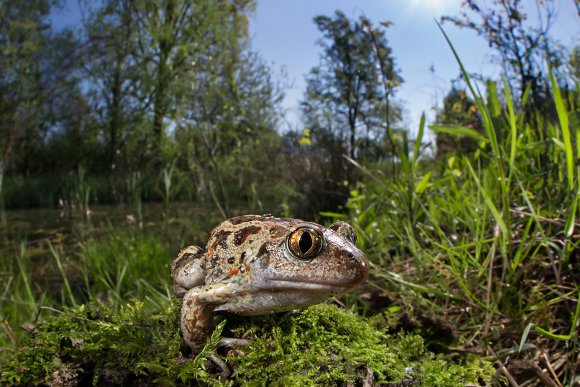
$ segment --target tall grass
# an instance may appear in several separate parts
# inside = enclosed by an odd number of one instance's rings
[[[537,347],[547,352],[551,349],[565,360],[555,371],[563,384],[578,381],[574,366],[578,358],[578,305],[580,296],[578,218],[580,194],[580,151],[578,122],[567,118],[575,113],[574,94],[566,104],[554,76],[550,73],[553,99],[559,119],[555,123],[538,114],[533,121],[526,118],[523,109],[517,107],[504,80],[502,98],[495,87],[488,87],[487,98],[483,97],[453,50],[484,124],[484,133],[456,125],[432,125],[431,130],[472,138],[480,145],[476,153],[465,155],[447,155],[436,161],[422,159],[420,146],[424,123],[422,119],[418,137],[413,147],[405,138],[399,146],[400,172],[397,181],[379,177],[389,172],[362,169],[370,178],[352,191],[348,205],[352,223],[358,227],[362,246],[373,262],[372,282],[392,293],[405,311],[416,310],[452,324],[461,335],[460,343],[463,348],[475,348],[489,354]],[[524,347],[525,340],[533,345]],[[577,348],[569,352],[563,348]]]
[[[47,263],[32,262],[27,251],[27,245],[23,243],[18,251],[14,252],[12,258],[4,249],[5,255],[0,262],[0,278],[6,278],[5,284],[0,291],[0,324],[3,334],[0,330],[0,356],[10,356],[10,349],[16,349],[26,332],[19,328],[23,324],[35,324],[42,313],[50,313],[60,310],[67,305],[71,306],[89,303],[104,303],[115,311],[134,298],[143,301],[145,310],[161,310],[169,305],[171,292],[170,287],[169,264],[174,254],[158,237],[138,231],[111,228],[106,236],[90,238],[81,243],[77,252],[64,252],[61,246],[47,244],[47,251]],[[42,272],[37,271],[37,267],[42,267]]]
[[[4,172],[1,168],[0,171],[0,225],[4,227],[7,225],[6,218],[6,212],[4,198],[4,189],[3,191],[4,184],[3,186],[4,180]]]
[[[173,256],[159,239],[153,236],[119,230],[111,230],[110,235],[104,239],[90,240],[82,244],[80,268],[85,289],[89,300],[100,299],[106,299],[111,301],[115,304],[120,304],[131,298],[148,299],[151,303],[159,305],[166,303],[170,295],[169,272],[169,266]]]

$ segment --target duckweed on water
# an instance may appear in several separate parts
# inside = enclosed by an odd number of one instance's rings
[[[207,368],[206,359],[217,342],[219,332],[214,334],[204,352],[195,358],[186,356],[178,328],[178,303],[172,303],[160,313],[146,313],[140,301],[123,306],[116,314],[107,306],[92,304],[68,309],[45,318],[34,334],[1,370],[0,383],[9,385],[51,383],[70,384],[86,383],[116,385],[153,383],[167,385],[200,381],[216,384],[246,383],[292,385],[371,381],[385,385],[402,383],[426,386],[455,386],[484,383],[490,379],[494,372],[490,362],[482,358],[466,357],[456,362],[427,351],[420,336],[411,334],[388,335],[377,329],[375,324],[349,312],[327,304],[315,306],[294,315],[279,315],[256,319],[233,319],[227,325],[226,333],[251,337],[253,341],[249,346],[230,351],[227,360],[234,371],[232,378],[226,381],[220,380],[213,366]],[[254,326],[248,325],[248,321],[255,321]]]

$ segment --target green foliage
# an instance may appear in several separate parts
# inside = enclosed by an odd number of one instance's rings
[[[45,58],[44,54],[44,46],[48,40],[50,33],[47,19],[51,6],[50,1],[36,1],[28,3],[1,3],[0,10],[0,66],[3,70],[0,75],[0,155],[0,174],[4,174],[13,158],[17,147],[22,137],[28,134],[43,119],[41,106],[46,94],[38,91],[46,87],[46,76],[42,73],[41,64]]]
[[[441,155],[447,153],[460,154],[474,152],[477,148],[479,143],[485,139],[481,134],[483,130],[477,108],[475,102],[468,96],[466,91],[454,85],[444,99],[442,108],[437,115],[436,124],[430,128],[436,132],[437,155]]]
[[[487,102],[483,99],[462,67],[466,81],[483,121],[483,134],[465,130],[455,131],[456,135],[470,136],[478,140],[480,149],[473,154],[461,156],[449,155],[436,163],[419,161],[410,168],[402,168],[398,182],[379,177],[379,172],[363,169],[369,180],[352,191],[349,202],[350,220],[360,232],[360,244],[374,262],[373,283],[400,297],[396,304],[442,316],[466,334],[462,339],[465,345],[476,345],[483,350],[514,347],[509,333],[522,334],[538,348],[550,345],[541,337],[528,335],[532,323],[536,332],[548,337],[568,341],[568,348],[578,347],[576,317],[571,311],[578,302],[579,278],[577,254],[580,242],[574,235],[578,226],[579,179],[577,145],[572,140],[578,132],[578,121],[567,120],[576,114],[576,105],[562,100],[556,80],[552,76],[553,96],[559,115],[559,121],[543,120],[541,132],[525,119],[530,110],[514,108],[508,86],[504,83],[504,105],[500,104],[496,88],[489,88]],[[577,354],[565,351],[568,361],[562,382],[572,379]],[[400,156],[402,166],[408,164],[405,151]]]
[[[86,209],[93,203],[131,203],[139,217],[141,200],[163,200],[168,208],[170,200],[196,200],[201,204],[213,202],[225,217],[234,213],[240,202],[254,212],[276,212],[280,196],[290,198],[295,192],[281,177],[285,156],[276,128],[280,114],[281,89],[265,62],[249,48],[248,17],[255,7],[253,0],[209,1],[192,2],[160,0],[143,4],[134,4],[128,1],[109,1],[87,5],[86,18],[77,22],[81,33],[68,29],[52,30],[48,17],[51,2],[39,1],[24,5],[2,4],[2,31],[7,38],[0,49],[0,61],[9,71],[1,76],[0,111],[0,175],[6,178],[0,193],[7,207],[53,206],[61,200],[72,207]]]
[[[86,289],[88,300],[111,300],[119,304],[128,299],[135,298],[148,298],[150,302],[162,304],[170,292],[167,282],[170,271],[169,267],[174,255],[158,238],[143,234],[111,229],[111,236],[97,240],[91,239],[81,245],[81,259],[79,263],[79,269]]]
[[[461,12],[459,16],[442,16],[442,22],[448,21],[459,27],[472,30],[487,40],[489,44],[497,53],[505,75],[510,81],[509,86],[515,97],[516,106],[523,109],[525,104],[520,102],[530,97],[529,105],[525,108],[530,112],[541,112],[544,116],[551,115],[553,111],[550,105],[548,67],[562,71],[565,57],[559,44],[552,39],[549,32],[554,22],[557,2],[550,0],[539,2],[537,7],[533,13],[526,12],[525,2],[518,0],[507,2],[499,0],[488,2],[477,0],[467,0],[462,5],[467,12]],[[534,23],[530,21],[530,14],[537,19]]]

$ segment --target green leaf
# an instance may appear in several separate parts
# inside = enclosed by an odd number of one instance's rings
[[[510,92],[509,87],[505,78],[502,78],[506,103],[508,109],[508,113],[510,128],[510,158],[509,156],[510,164],[510,168],[514,167],[516,153],[517,139],[517,133],[516,120],[514,112],[513,105]]]
[[[567,173],[568,189],[573,190],[574,188],[574,155],[569,128],[568,116],[562,99],[560,91],[550,66],[548,65],[549,74],[552,87],[552,91],[560,124],[565,150]]]
[[[413,162],[413,164],[415,164],[419,156],[420,149],[424,133],[425,123],[425,113],[423,112],[421,116],[419,127],[419,131],[414,145]]]
[[[474,129],[466,127],[460,125],[448,124],[435,124],[428,127],[432,130],[438,133],[444,133],[456,136],[457,137],[468,137],[473,139],[477,141],[478,143],[481,142],[487,143],[489,140]]]
[[[577,193],[571,209],[569,217],[566,223],[564,231],[564,235],[568,238],[569,238],[573,235],[576,217],[576,212],[578,207],[578,203],[580,200],[580,195]]]
[[[424,190],[430,186],[430,178],[432,174],[432,171],[431,171],[426,174],[423,177],[417,185],[415,189],[415,190],[417,194],[421,194]]]
[[[493,117],[499,116],[501,112],[500,105],[497,94],[497,87],[495,83],[496,82],[488,81],[486,82],[488,93],[488,103],[490,115]]]
[[[500,213],[494,203],[489,194],[484,188],[472,167],[468,162],[467,165],[472,175],[472,176],[484,198],[486,204],[488,208],[489,208],[501,231],[504,236],[508,236],[508,230],[506,225]]]
[[[565,151],[566,147],[564,143],[558,139],[556,138],[551,138],[552,141],[560,150]]]
[[[524,346],[530,331],[534,326],[534,324],[533,323],[529,323],[524,330],[524,331],[521,338],[519,347],[518,352],[521,352]]]

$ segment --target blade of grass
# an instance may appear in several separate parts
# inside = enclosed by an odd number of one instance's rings
[[[76,302],[65,271],[62,263],[60,255],[53,246],[52,243],[48,242],[49,249],[55,260],[62,277],[66,295],[69,299],[72,306],[76,306]]]
[[[458,137],[467,137],[471,138],[479,143],[483,142],[485,143],[489,142],[487,138],[480,134],[477,130],[459,125],[453,124],[434,124],[429,126],[430,129],[437,133],[441,133],[448,134]]]
[[[420,122],[419,125],[419,131],[414,145],[413,160],[413,164],[415,165],[419,157],[422,140],[424,134],[425,122],[425,113],[423,112],[421,116]]]
[[[484,198],[485,202],[487,206],[491,212],[499,227],[501,231],[504,236],[508,234],[508,229],[500,213],[495,205],[493,201],[482,185],[474,170],[470,163],[466,163],[470,172],[480,191]]]
[[[517,142],[517,135],[516,118],[514,112],[509,86],[507,83],[506,79],[502,77],[503,84],[506,101],[506,103],[508,110],[508,117],[510,128],[510,154],[509,158],[510,172],[510,177],[514,166],[515,162]]]
[[[532,329],[539,334],[552,339],[561,340],[570,340],[575,332],[576,326],[580,317],[580,291],[578,294],[576,309],[572,321],[569,333],[565,335],[561,334],[555,334],[548,331],[544,329],[539,327],[533,323],[529,323],[524,330],[520,342],[520,353],[526,341],[529,334],[530,329]]]
[[[566,165],[568,186],[569,190],[574,190],[574,155],[571,140],[568,117],[561,95],[560,89],[558,86],[550,66],[548,66],[549,75],[552,87],[552,92],[561,129],[562,137],[565,147]]]
[[[436,296],[440,298],[452,300],[457,301],[463,301],[463,299],[459,297],[452,294],[441,291],[440,290],[417,284],[406,281],[401,278],[400,275],[391,272],[387,272],[387,274],[384,274],[378,270],[374,272],[374,276],[386,279],[420,292]]]
[[[18,267],[20,272],[20,276],[25,288],[28,301],[35,309],[36,307],[36,303],[35,298],[30,285],[30,277],[24,262],[26,258],[26,247],[25,242],[22,242],[20,246],[20,256],[16,259]]]
[[[485,130],[492,148],[493,154],[492,160],[498,175],[498,180],[501,190],[501,201],[503,218],[501,222],[502,227],[501,231],[504,236],[504,240],[501,246],[503,252],[507,251],[509,242],[511,239],[511,234],[506,231],[511,229],[511,218],[509,212],[510,203],[509,186],[509,182],[506,178],[502,159],[502,155],[497,136],[495,127],[490,113],[488,108],[484,102],[477,84],[473,85],[469,76],[458,54],[441,24],[436,23],[443,34],[456,60],[460,67],[462,74],[476,104],[484,125]],[[495,92],[493,89],[490,89],[491,94]]]
[[[492,147],[495,157],[500,157],[500,150],[491,116],[479,92],[475,90],[470,77],[463,64],[451,41],[441,25],[442,24],[436,23],[443,34],[457,62],[464,77],[466,83],[475,101],[482,118],[487,135]]]

